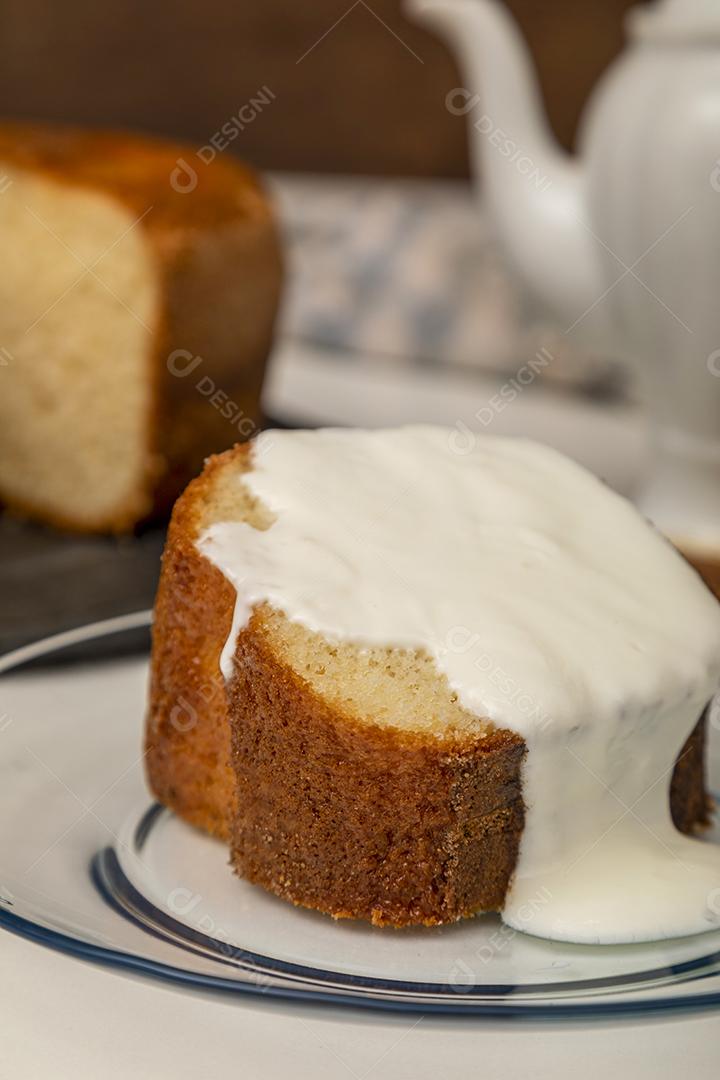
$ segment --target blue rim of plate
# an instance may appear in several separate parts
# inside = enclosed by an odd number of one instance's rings
[[[264,985],[190,971],[154,959],[98,945],[42,925],[24,917],[3,903],[0,907],[0,926],[19,936],[64,953],[116,969],[146,975],[191,988],[264,996],[315,1004],[346,1005],[394,1012],[517,1018],[569,1019],[707,1009],[720,1006],[720,989],[691,995],[681,993],[654,999],[571,1001],[542,998],[535,1004],[512,1001],[512,995],[528,992],[525,986],[463,988],[462,993],[444,984],[402,984],[395,981],[343,975],[350,985],[337,988],[327,985],[338,978],[338,973],[291,965],[241,950],[244,956],[275,967],[273,974],[292,978],[294,968],[303,979],[300,985]],[[83,626],[28,645],[0,657],[0,675],[53,653],[80,645],[99,637],[131,632],[150,627],[152,612],[143,611]],[[97,852],[89,868],[89,877],[112,909],[140,925],[150,934],[163,938],[163,934],[132,915],[115,897],[107,875],[109,869],[119,872],[130,887],[111,847]],[[720,958],[716,954],[643,973],[641,977],[689,974],[679,988],[719,974],[717,966],[704,970]],[[447,1000],[409,995],[406,986],[436,988],[443,985]],[[164,937],[185,950],[205,952],[210,939],[201,942],[202,950],[174,938]],[[152,807],[139,826],[147,831],[157,810]],[[469,993],[480,992],[497,1000],[466,1000]],[[598,986],[611,985],[614,977],[591,981]],[[147,899],[133,890],[145,906],[152,908]],[[548,995],[560,991],[561,984],[548,989]],[[633,989],[623,976],[622,990]],[[404,996],[385,997],[389,990]],[[188,928],[178,923],[185,935]]]
[[[109,846],[97,853],[91,862],[91,876],[96,887],[108,904],[145,930],[165,941],[249,973],[296,979],[318,985],[401,993],[435,995],[461,1001],[465,997],[485,996],[499,998],[520,992],[530,997],[554,994],[586,993],[593,990],[632,990],[682,976],[697,978],[720,971],[720,951],[716,950],[696,958],[617,976],[608,976],[549,984],[464,984],[454,987],[447,983],[407,981],[333,971],[282,960],[223,942],[175,918],[152,902],[132,881],[125,872],[115,848]],[[134,828],[133,850],[139,854],[157,821],[171,813],[158,803],[152,803]]]

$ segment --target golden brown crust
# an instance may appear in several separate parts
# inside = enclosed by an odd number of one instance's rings
[[[269,353],[280,292],[281,274],[280,248],[271,219],[265,216],[254,221],[244,220],[213,232],[198,232],[189,237],[186,251],[162,262],[164,307],[161,330],[158,334],[154,370],[159,373],[159,420],[157,446],[164,459],[163,481],[155,491],[155,510],[161,514],[168,512],[179,492],[199,472],[206,457],[256,433],[260,424],[260,397],[266,360]],[[187,375],[183,357],[200,358]],[[177,350],[181,350],[180,364],[172,362]]]
[[[235,780],[230,764],[230,727],[225,684],[220,671],[220,653],[231,626],[235,590],[217,569],[201,556],[193,541],[200,531],[202,506],[212,488],[215,473],[231,455],[245,454],[242,447],[210,459],[204,472],[189,486],[174,507],[164,554],[154,615],[150,694],[146,738],[146,767],[150,786],[159,800],[193,824],[227,840],[236,807]]]
[[[705,777],[705,755],[707,724],[707,709],[686,742],[678,757],[671,780],[670,803],[673,820],[676,827],[684,833],[690,833],[694,830],[708,825],[712,802],[706,790]]]
[[[192,145],[137,133],[21,123],[1,122],[0,127],[0,157],[18,168],[44,173],[62,183],[85,186],[113,197],[139,216],[152,209],[142,223],[145,229],[158,231],[172,245],[174,230],[206,229],[244,220],[271,219],[267,201],[256,175],[231,155],[218,156],[210,165],[201,164]],[[179,159],[188,163],[197,173],[197,184],[191,190],[172,182]]]
[[[161,305],[153,321],[154,343],[149,368],[153,404],[148,419],[144,483],[125,504],[100,521],[79,523],[27,500],[12,499],[12,509],[64,528],[86,531],[127,531],[143,520],[166,515],[177,495],[201,467],[205,457],[254,434],[260,423],[260,393],[266,358],[269,353],[282,280],[280,242],[270,203],[254,173],[229,155],[219,156],[209,165],[202,164],[191,146],[133,134],[7,123],[0,124],[0,159],[18,168],[39,172],[59,183],[86,186],[123,204],[137,221],[150,246],[159,277]],[[171,182],[181,159],[195,168],[196,184],[189,193]]]
[[[449,922],[478,911],[500,908],[515,860],[524,817],[519,778],[525,744],[512,733],[499,731],[479,740],[440,740],[367,724],[359,725],[318,699],[296,673],[281,666],[252,621],[239,637],[230,696],[233,762],[237,780],[238,812],[232,825],[232,862],[240,874],[288,900],[340,917],[361,917],[379,925],[433,924]]]
[[[684,552],[686,558],[691,565],[696,569],[707,586],[720,599],[720,554],[716,559],[708,555],[701,555]]]
[[[232,862],[238,873],[287,900],[341,917],[357,917],[395,926],[446,923],[481,910],[500,909],[514,868],[524,817],[520,778],[524,741],[509,731],[446,740],[353,721],[316,696],[300,675],[278,662],[264,635],[258,613],[238,636],[234,679],[227,690],[219,671],[219,656],[231,624],[234,590],[194,545],[219,469],[247,467],[247,449],[239,448],[213,459],[176,504],[166,550],[155,617],[147,754],[149,783],[158,798],[190,822],[231,841]],[[703,777],[703,726],[701,720],[681,755],[672,780],[671,803],[676,826],[686,832],[706,820],[707,805]],[[195,715],[188,731],[172,720],[183,713],[187,701]]]

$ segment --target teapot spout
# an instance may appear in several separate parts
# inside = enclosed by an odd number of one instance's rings
[[[542,109],[538,84],[526,45],[504,6],[492,0],[406,0],[406,9],[419,20],[439,30],[455,49],[466,85],[449,92],[445,101],[450,112],[468,115],[471,158],[475,175],[482,176],[482,194],[507,257],[532,294],[569,329],[582,316],[583,343],[593,345],[606,338],[605,327],[599,325],[600,311],[583,316],[602,292],[601,266],[591,231],[583,224],[587,219],[584,175],[580,162],[563,151],[552,135]]]

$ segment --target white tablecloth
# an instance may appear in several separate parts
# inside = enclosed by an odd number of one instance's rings
[[[384,1080],[433,1080],[477,1076],[493,1080],[658,1080],[686,1076],[696,1080],[716,1080],[720,1070],[720,1011],[615,1022],[533,1024],[517,1021],[458,1020],[385,1015],[194,993],[107,970],[59,954],[3,933],[0,939],[3,978],[0,987],[0,1077],[5,1080],[193,1080],[199,1078],[256,1080]]]

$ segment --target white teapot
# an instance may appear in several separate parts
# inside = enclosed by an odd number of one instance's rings
[[[629,45],[599,83],[583,118],[577,156],[568,155],[556,144],[545,119],[527,48],[504,6],[492,0],[407,0],[410,12],[443,32],[457,50],[466,85],[447,94],[448,109],[467,114],[473,160],[482,170],[482,193],[508,257],[531,292],[558,320],[569,339],[608,355],[621,355],[638,364],[639,383],[652,421],[653,465],[639,500],[648,517],[687,548],[720,552],[720,0],[662,0],[633,9],[628,16]]]

